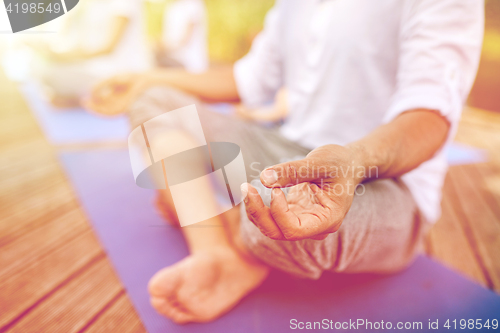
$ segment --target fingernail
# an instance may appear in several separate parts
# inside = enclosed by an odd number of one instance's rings
[[[247,203],[248,199],[248,185],[247,183],[243,183],[240,187],[242,193],[242,197],[245,203]]]
[[[277,182],[278,178],[277,172],[275,170],[271,169],[267,169],[263,171],[261,175],[262,179],[267,185],[271,185]]]

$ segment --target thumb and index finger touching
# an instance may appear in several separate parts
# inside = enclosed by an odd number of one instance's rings
[[[299,160],[282,163],[265,169],[260,175],[260,179],[263,185],[270,188],[281,187],[290,187],[305,182],[316,182],[327,177],[327,168],[318,166],[310,159],[307,156],[306,158]]]

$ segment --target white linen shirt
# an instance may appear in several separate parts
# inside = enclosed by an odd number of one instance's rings
[[[100,49],[109,42],[113,29],[114,19],[117,17],[123,17],[129,19],[124,32],[115,48],[111,53],[90,59],[85,62],[85,71],[97,78],[103,78],[126,72],[137,72],[146,71],[152,68],[152,55],[148,46],[144,30],[145,26],[143,20],[143,0],[92,0],[85,4],[80,30],[80,34],[78,37],[78,42],[81,48],[87,51],[94,51]]]
[[[169,51],[169,56],[181,63],[185,69],[191,72],[202,72],[207,70],[209,64],[207,44],[206,19],[206,8],[203,0],[177,0],[168,4],[165,8],[162,35],[162,39],[166,45],[173,46],[173,50]],[[191,24],[193,26],[193,30],[189,39],[184,45],[179,46],[188,30]]]
[[[266,18],[264,30],[257,36],[249,53],[235,64],[234,73],[239,93],[244,103],[251,107],[270,102],[279,88],[283,86],[288,88],[289,114],[280,131],[285,137],[311,149],[328,144],[345,144],[360,139],[382,124],[389,122],[403,112],[419,108],[438,110],[452,124],[446,147],[456,131],[462,108],[475,78],[482,42],[484,19],[484,4],[482,0],[283,0],[277,2]],[[434,223],[440,216],[441,191],[448,165],[442,148],[429,160],[402,176],[424,217]]]

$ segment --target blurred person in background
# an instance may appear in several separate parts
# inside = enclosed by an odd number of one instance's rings
[[[249,53],[233,66],[214,68],[199,74],[173,69],[114,77],[95,86],[89,105],[96,111],[106,114],[128,112],[133,129],[156,115],[195,103],[208,141],[226,141],[236,143],[241,147],[251,185],[242,186],[245,205],[209,220],[211,228],[186,227],[182,230],[190,249],[190,256],[158,272],[150,281],[151,302],[157,311],[179,323],[211,321],[228,311],[266,278],[271,267],[300,277],[318,279],[324,271],[343,272],[394,272],[408,266],[419,251],[426,233],[440,215],[441,191],[447,167],[444,150],[454,136],[463,106],[475,77],[482,45],[484,4],[477,0],[394,0],[316,1],[282,0],[267,14],[264,29],[255,40]],[[210,112],[205,101],[241,101],[250,109],[270,103],[281,87],[286,87],[288,114],[282,128],[264,128],[257,124]],[[189,123],[163,124],[168,143],[192,140]],[[158,203],[162,212],[171,222],[177,220],[169,189],[159,191]]]
[[[208,67],[207,33],[206,10],[204,0],[174,0],[168,2],[165,8],[163,18],[162,30],[160,38],[156,44],[156,54],[157,64],[162,67],[182,67],[191,72],[200,72],[205,71]]]
[[[62,107],[79,105],[81,98],[90,92],[92,85],[107,77],[126,72],[144,71],[150,69],[153,64],[144,33],[142,0],[86,0],[66,21],[59,38],[51,44],[34,45],[36,49],[43,59],[34,70],[53,105]]]

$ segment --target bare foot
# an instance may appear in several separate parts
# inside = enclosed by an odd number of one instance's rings
[[[192,254],[181,261],[156,273],[149,283],[149,288],[152,306],[161,314],[180,324],[191,322],[209,322],[219,317],[234,307],[240,300],[264,281],[268,274],[270,268],[252,260],[245,259],[230,247],[221,247]]]

